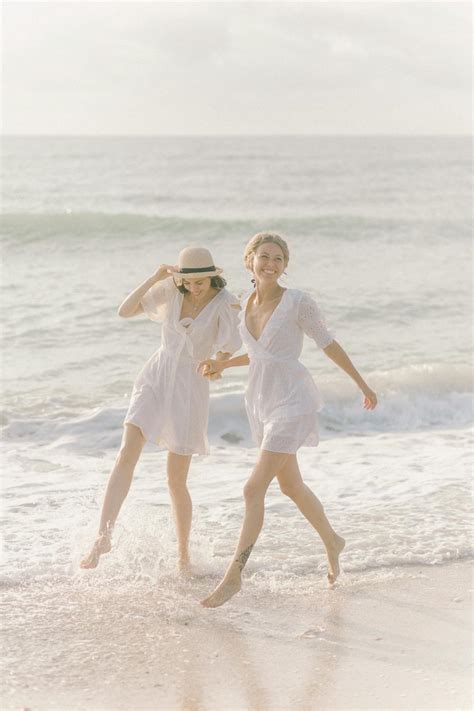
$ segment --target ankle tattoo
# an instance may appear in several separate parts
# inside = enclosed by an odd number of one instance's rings
[[[237,564],[238,562],[240,573],[243,569],[250,555],[253,548],[254,544],[249,545],[244,551],[241,552],[236,560]]]

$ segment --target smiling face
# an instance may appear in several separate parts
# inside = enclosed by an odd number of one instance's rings
[[[282,249],[278,244],[271,242],[267,242],[260,245],[253,254],[252,270],[257,281],[266,284],[276,282],[280,277],[284,271],[286,264],[285,258]]]
[[[205,278],[196,278],[182,279],[182,284],[185,288],[193,297],[197,299],[203,297],[208,292],[211,287],[211,277]]]

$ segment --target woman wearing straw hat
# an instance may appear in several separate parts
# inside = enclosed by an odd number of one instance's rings
[[[239,303],[225,288],[225,280],[220,276],[222,269],[216,268],[209,250],[201,247],[189,247],[180,252],[178,266],[161,265],[155,273],[140,285],[123,301],[118,311],[119,317],[128,318],[144,313],[153,321],[162,322],[161,346],[147,362],[136,380],[125,420],[122,444],[107,486],[97,538],[90,552],[81,562],[81,568],[95,568],[101,555],[110,551],[112,529],[132,481],[134,470],[146,440],[168,449],[167,467],[168,482],[177,530],[179,569],[183,571],[189,567],[188,543],[192,516],[192,503],[186,484],[192,454],[208,454],[207,430],[209,403],[209,383],[197,371],[198,363],[216,353],[216,360],[229,358],[240,346],[241,342],[237,327]]]
[[[207,377],[218,375],[227,367],[250,365],[249,380],[246,392],[246,406],[253,436],[260,449],[258,460],[244,489],[246,510],[237,548],[222,581],[211,595],[201,602],[206,607],[219,607],[240,590],[242,572],[263,525],[265,496],[268,486],[276,475],[282,492],[290,497],[320,536],[325,546],[328,559],[328,579],[332,584],[339,574],[339,556],[346,542],[333,529],[320,502],[302,479],[297,460],[297,451],[302,445],[316,446],[318,442],[317,414],[322,405],[320,396],[309,372],[299,361],[305,334],[314,339],[319,348],[353,379],[364,395],[363,406],[370,411],[377,405],[377,398],[358,372],[345,352],[328,331],[319,308],[310,295],[297,289],[284,289],[278,282],[289,261],[289,251],[286,243],[278,234],[267,232],[255,235],[247,245],[244,256],[245,265],[252,272],[255,289],[242,304],[240,330],[247,353],[224,362],[208,360],[201,364]]]

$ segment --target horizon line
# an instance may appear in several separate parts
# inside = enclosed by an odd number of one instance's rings
[[[153,134],[121,133],[0,133],[1,138],[263,138],[284,137],[299,138],[320,137],[325,138],[338,137],[356,138],[373,137],[402,138],[456,137],[473,138],[474,133],[393,133],[375,132],[373,133],[227,133],[197,133],[193,134],[177,133],[157,133]]]

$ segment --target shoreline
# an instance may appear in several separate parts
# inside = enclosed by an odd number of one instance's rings
[[[472,621],[472,559],[435,566],[414,566],[397,577],[372,583],[348,573],[334,589],[315,590],[315,594],[259,593],[250,581],[231,603],[216,610],[204,610],[197,602],[210,587],[209,577],[179,583],[186,591],[181,604],[174,591],[137,585],[125,590],[116,586],[95,588],[92,584],[61,591],[48,584],[36,595],[27,590],[6,591],[5,597],[25,606],[16,624],[4,615],[3,653],[5,668],[2,697],[4,709],[122,711],[133,709],[194,709],[202,711],[267,709],[273,711],[293,709],[344,710],[470,709],[472,705],[470,628]],[[18,643],[25,627],[29,633]],[[169,605],[161,604],[167,594]]]

